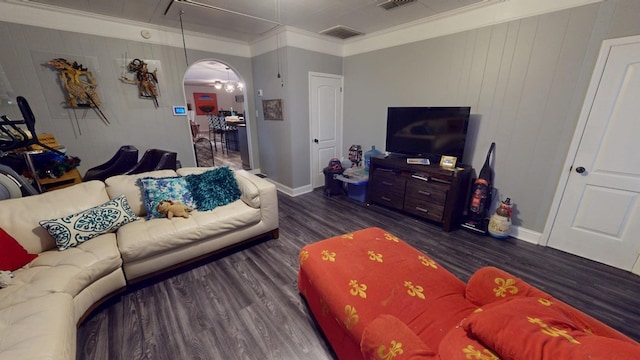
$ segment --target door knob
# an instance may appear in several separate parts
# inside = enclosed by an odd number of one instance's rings
[[[319,140],[317,139],[312,140],[315,142],[313,143],[319,143]]]
[[[584,173],[587,170],[584,167],[580,166],[576,168],[575,171],[580,174]]]

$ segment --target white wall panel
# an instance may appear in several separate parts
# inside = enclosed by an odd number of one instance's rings
[[[594,4],[518,20],[345,58],[345,144],[359,143],[365,146],[384,144],[387,106],[428,106],[471,105],[473,115],[464,161],[479,171],[491,142],[496,141],[495,164],[495,184],[500,198],[511,197],[516,206],[514,225],[542,232],[601,41],[605,38],[640,33],[638,3],[631,0],[618,0]]]

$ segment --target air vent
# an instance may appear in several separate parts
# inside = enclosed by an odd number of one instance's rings
[[[338,25],[324,30],[319,32],[322,34],[342,39],[345,39],[360,35],[364,34],[363,33],[348,27],[342,25]]]
[[[378,6],[386,10],[390,10],[393,9],[409,4],[415,1],[416,0],[389,0],[384,2],[377,5]]]

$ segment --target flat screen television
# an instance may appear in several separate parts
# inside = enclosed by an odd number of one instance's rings
[[[386,142],[386,151],[396,155],[421,157],[428,158],[433,162],[438,162],[441,155],[455,156],[461,162],[463,156],[470,112],[470,107],[388,107]]]

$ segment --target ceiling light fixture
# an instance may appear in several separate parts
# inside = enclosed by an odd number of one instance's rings
[[[217,90],[224,90],[229,93],[233,93],[236,89],[240,92],[244,92],[244,85],[242,82],[235,80],[231,80],[230,71],[231,70],[229,67],[225,67],[227,74],[227,80],[222,79],[214,81],[208,85],[213,87]]]
[[[187,67],[189,66],[189,62],[188,61],[186,45],[184,31],[182,15],[185,13],[181,9],[180,14],[180,25],[182,37],[184,54]]]
[[[277,67],[277,77],[280,81],[281,85],[281,87],[284,87],[284,81],[281,75],[280,70],[280,41],[279,43],[280,32],[276,32],[275,37],[276,35],[276,45]],[[276,19],[280,22],[280,1],[278,0],[274,0],[274,3],[276,15]]]

